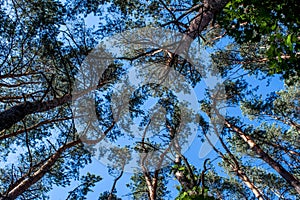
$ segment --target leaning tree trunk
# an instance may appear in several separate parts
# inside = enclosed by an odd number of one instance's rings
[[[247,175],[241,168],[239,163],[235,156],[231,153],[230,149],[227,147],[222,138],[216,129],[216,127],[214,127],[214,131],[218,138],[221,144],[229,156],[229,158],[225,156],[222,152],[215,147],[207,136],[206,133],[204,134],[208,142],[215,152],[219,154],[224,161],[224,162],[228,163],[231,168],[236,174],[243,182],[252,192],[258,200],[265,200],[265,196],[263,194],[259,189],[250,179]],[[230,158],[233,163],[229,160]]]
[[[60,147],[37,171],[28,177],[25,178],[12,188],[8,192],[5,198],[3,199],[15,199],[20,195],[30,188],[31,186],[37,182],[47,173],[48,173],[55,163],[60,157],[64,151],[81,143],[81,141],[80,140],[76,140],[71,142],[70,142]]]
[[[287,171],[284,167],[277,162],[258,145],[250,136],[245,133],[238,127],[225,120],[225,123],[226,127],[227,127],[235,132],[249,145],[250,149],[254,151],[259,157],[267,163],[283,177],[300,195],[300,183],[298,179],[292,174]]]

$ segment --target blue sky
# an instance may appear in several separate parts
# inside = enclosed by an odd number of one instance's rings
[[[94,192],[89,193],[88,199],[96,199],[100,193],[105,191],[109,191],[113,183],[114,177],[110,176],[106,167],[105,164],[101,163],[97,158],[93,158],[93,162],[80,171],[83,176],[88,172],[100,175],[103,179],[93,188]],[[203,163],[206,158],[211,158],[212,161],[217,155],[208,145],[204,146],[199,137],[195,137],[188,150],[184,154],[189,160],[192,164],[200,168],[203,166]],[[258,93],[264,96],[272,91],[274,91],[284,88],[282,83],[277,76],[272,78],[270,83],[268,85],[267,80],[258,82],[254,77],[248,76],[248,81],[254,87],[258,85],[260,86]],[[117,184],[117,195],[123,199],[132,199],[132,197],[127,195],[131,192],[125,185],[130,182],[130,177],[133,173],[128,173],[126,172]],[[68,191],[70,191],[75,188],[78,184],[78,182],[72,182],[71,186],[66,188],[56,187],[49,193],[52,200],[53,199],[65,199]],[[193,90],[196,95],[197,99],[201,99],[204,97],[204,93],[203,89],[206,85],[205,81],[201,81]],[[178,183],[172,178],[170,178],[168,186],[171,192],[171,199],[175,198],[178,193],[175,188]],[[241,115],[239,108],[230,108],[225,111],[233,115]],[[145,108],[150,108],[152,104],[157,102],[153,101],[148,102]],[[223,174],[222,169],[217,167],[217,171]],[[217,143],[215,143],[217,147],[221,146]],[[196,102],[196,106],[201,107]],[[217,160],[213,162],[216,164]]]
[[[84,176],[87,172],[100,175],[103,179],[93,188],[94,192],[90,192],[87,197],[89,200],[97,199],[100,193],[105,191],[109,191],[113,183],[114,177],[109,174],[105,163],[101,163],[96,156],[94,159],[93,157],[92,163],[88,165],[83,169],[81,169],[80,174]],[[195,136],[192,139],[188,149],[184,154],[192,164],[201,169],[206,158],[211,158],[212,161],[217,155],[209,145],[202,143],[199,137]],[[203,99],[205,92],[203,88],[207,86],[214,86],[218,82],[223,80],[216,77],[210,77],[197,84],[195,88],[188,88],[191,90],[191,94],[187,95],[180,93],[177,95],[180,100],[186,100],[193,103],[191,107],[198,113],[200,113],[200,104],[196,101]],[[266,80],[258,80],[252,76],[246,77],[247,82],[251,84],[253,88],[259,86],[257,93],[262,95],[264,97],[273,91],[279,90],[283,88],[283,82],[276,76],[270,78],[270,83]],[[126,186],[126,184],[130,183],[130,177],[133,173],[125,172],[121,179],[117,182],[117,195],[123,199],[132,199],[132,196],[128,196],[131,192]],[[73,181],[70,186],[64,187],[54,187],[52,191],[49,191],[50,199],[64,200],[68,196],[68,192],[78,186],[79,181]],[[174,178],[170,178],[168,186],[169,190],[171,191],[170,198],[173,199],[179,194],[175,187],[179,183]],[[87,27],[97,26],[99,22],[97,17],[90,15],[85,19]],[[210,61],[208,57],[208,53],[213,53],[214,49],[206,49],[207,51],[203,54],[199,54],[204,60],[205,64],[209,66]],[[229,113],[232,115],[241,116],[240,108],[227,108],[225,112]],[[14,162],[17,155],[24,151],[20,149],[17,148],[17,153],[9,155],[8,160],[5,164]],[[157,99],[152,99],[145,104],[144,109],[150,109],[157,103]],[[231,42],[227,37],[217,44],[218,48],[222,48],[227,44]],[[258,123],[248,120],[250,119],[244,118],[245,122],[256,124]],[[217,167],[217,172],[223,175],[222,169]],[[219,149],[220,146],[217,140],[215,140],[216,145]],[[53,132],[53,137],[57,136],[57,134]],[[201,134],[200,130],[194,133]],[[134,77],[131,83],[135,82]],[[136,78],[136,82],[141,81]],[[212,140],[217,138],[212,136]],[[113,50],[113,44],[110,49]],[[214,161],[215,166],[217,161]],[[122,140],[123,143],[126,139]],[[129,69],[132,66],[128,66]],[[130,70],[128,70],[129,74]]]
[[[101,163],[97,158],[93,158],[93,162],[80,171],[83,176],[88,172],[100,175],[103,179],[93,188],[94,192],[89,193],[87,197],[89,199],[94,199],[98,198],[99,194],[105,191],[109,191],[113,183],[114,177],[110,176],[106,167],[105,164]],[[189,148],[184,155],[188,158],[191,163],[196,166],[200,169],[203,165],[203,163],[206,158],[211,158],[212,160],[218,155],[207,145],[203,145],[199,137],[195,137]],[[262,81],[258,81],[250,76],[246,78],[249,83],[254,87],[259,86],[258,94],[262,94],[264,96],[272,91],[276,91],[283,88],[283,84],[281,80],[276,76],[272,77],[269,85],[266,80]],[[125,196],[132,192],[124,186],[130,182],[130,176],[133,174],[125,172],[121,179],[117,182],[117,195],[123,199],[132,199],[132,196]],[[71,186],[65,188],[59,187],[55,187],[50,193],[50,199],[62,200],[66,198],[68,194],[67,192],[75,188],[79,183],[75,181],[71,183]],[[195,94],[197,99],[200,100],[204,97],[204,92],[203,88],[207,85],[213,85],[216,80],[212,77],[198,84],[193,90]],[[177,196],[178,192],[174,187],[179,184],[172,177],[169,181],[169,188],[171,192],[170,196],[172,200]],[[97,26],[98,22],[96,18],[90,15],[86,19],[86,23],[88,27]],[[236,108],[229,108],[225,111],[233,115],[241,115],[240,109]],[[218,44],[220,48],[230,42],[230,39],[226,39],[221,41],[223,42]],[[219,168],[216,170],[222,174],[222,170]],[[194,109],[199,109],[200,105],[196,103],[197,108]],[[216,146],[220,148],[220,145],[216,142]],[[211,54],[214,50],[208,50]],[[153,103],[154,102],[150,102],[148,106]],[[215,164],[218,161],[214,161]]]

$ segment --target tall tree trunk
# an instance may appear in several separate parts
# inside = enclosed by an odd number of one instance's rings
[[[197,17],[190,23],[187,35],[192,39],[194,40],[198,37],[200,36],[201,31],[203,31],[216,16],[216,15],[222,11],[222,10],[226,5],[229,1],[230,0],[204,0],[203,3],[203,7],[201,8],[200,9]]]
[[[240,128],[231,123],[227,120],[225,118],[225,123],[226,127],[227,127],[236,133],[249,145],[250,149],[254,151],[259,157],[267,163],[275,170],[300,194],[300,183],[298,179],[290,173],[281,165],[272,158],[271,159],[270,155],[263,151],[263,149],[248,135]]]
[[[110,193],[108,197],[108,200],[112,200],[114,191],[116,187],[116,185],[119,180],[123,175],[125,166],[125,162],[122,166],[121,172],[120,173],[118,177],[116,178],[115,179],[112,186]]]
[[[265,200],[264,196],[261,192],[254,184],[246,174],[240,167],[240,165],[238,161],[235,156],[231,153],[230,149],[228,148],[224,142],[222,136],[221,138],[215,126],[214,125],[214,131],[226,152],[227,152],[230,158],[233,163],[220,151],[215,147],[207,136],[208,135],[204,134],[211,147],[213,148],[215,152],[219,154],[224,161],[225,162],[227,162],[231,168],[236,174],[243,182],[253,193],[257,199],[261,200]]]
[[[188,28],[187,32],[183,38],[180,44],[175,52],[175,54],[187,54],[190,46],[193,41],[200,36],[202,31],[214,20],[217,14],[219,14],[229,1],[230,0],[204,0],[202,6],[201,6],[197,15],[191,22]]]
[[[65,96],[46,101],[39,100],[32,102],[25,102],[18,105],[16,105],[0,113],[0,132],[5,129],[7,129],[14,125],[16,123],[22,120],[25,116],[36,113],[44,112],[55,108],[77,99],[95,89],[100,88],[105,85],[107,81],[105,80],[101,80],[103,81],[96,86],[91,87],[83,91],[79,92],[75,94],[66,94]]]
[[[30,114],[47,111],[64,104],[67,102],[71,101],[71,95],[65,95],[63,97],[43,102],[38,101],[32,102],[26,102],[12,107],[0,113],[0,131],[7,129],[14,125],[16,123],[20,121],[26,116]]]
[[[156,189],[158,188],[154,188],[153,183],[153,181],[149,172],[147,172],[147,168],[146,170],[144,166],[142,166],[143,173],[146,181],[146,183],[148,190],[148,196],[150,200],[155,200],[156,198]]]
[[[300,195],[300,183],[298,179],[292,174],[287,171],[284,167],[277,162],[268,154],[254,141],[252,137],[247,134],[239,127],[230,122],[222,115],[221,115],[216,107],[216,103],[214,100],[212,107],[213,111],[215,112],[216,116],[224,121],[224,125],[228,128],[234,132],[249,145],[250,149],[255,152],[258,156],[282,176]]]
[[[71,142],[70,142],[60,147],[45,163],[41,166],[39,170],[38,170],[29,177],[26,178],[17,184],[15,187],[11,188],[5,198],[10,199],[15,199],[20,195],[30,188],[30,187],[41,179],[51,168],[60,157],[64,151],[79,144],[82,141],[78,140],[76,140]]]

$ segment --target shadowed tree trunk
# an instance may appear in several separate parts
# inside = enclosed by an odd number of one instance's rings
[[[183,38],[180,44],[175,52],[175,54],[187,54],[191,43],[197,38],[200,37],[201,33],[215,18],[217,14],[219,14],[229,1],[230,0],[204,0],[202,5],[200,6],[199,11],[197,15],[190,23],[186,34]]]
[[[63,145],[51,156],[46,160],[36,172],[31,175],[26,174],[26,177],[23,178],[23,180],[19,181],[11,188],[9,190],[7,193],[6,197],[3,198],[6,199],[15,199],[20,195],[30,188],[30,187],[41,179],[45,174],[49,172],[55,163],[67,149],[69,149],[81,143],[80,139],[73,141]]]

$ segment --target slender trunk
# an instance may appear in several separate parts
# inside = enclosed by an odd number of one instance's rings
[[[225,120],[225,126],[237,133],[249,146],[259,157],[267,163],[283,177],[291,186],[295,188],[295,189],[300,195],[300,183],[298,179],[286,170],[286,169],[273,159],[265,152],[263,150],[250,136],[246,134],[238,127]]]
[[[216,152],[220,155],[225,162],[227,162],[232,169],[236,174],[243,182],[246,186],[250,189],[257,199],[262,200],[264,200],[265,199],[262,193],[261,192],[254,184],[244,172],[245,171],[241,170],[239,163],[235,157],[231,152],[224,142],[223,140],[218,133],[215,127],[214,126],[214,131],[226,152],[227,152],[230,158],[233,163],[220,151],[213,145],[209,138],[208,138],[205,133],[205,136],[207,140],[214,150]]]
[[[111,189],[110,193],[108,197],[108,200],[112,200],[114,191],[116,187],[116,185],[118,181],[122,176],[124,171],[124,169],[125,163],[122,167],[122,170],[119,176],[115,179]]]
[[[198,186],[196,178],[194,177],[194,173],[191,167],[191,166],[185,156],[181,154],[181,152],[177,148],[179,145],[176,137],[174,140],[174,147],[176,154],[176,156],[174,164],[178,165],[179,166],[185,166],[187,169],[187,174],[186,174],[182,171],[177,171],[174,173],[175,177],[180,184],[184,191],[194,192],[193,189],[193,188]],[[182,164],[182,160],[183,162],[185,164]],[[188,177],[190,178],[187,178]]]
[[[11,199],[15,199],[20,195],[26,191],[28,189],[34,184],[40,180],[51,168],[60,157],[64,151],[81,143],[81,141],[80,140],[76,140],[71,142],[70,142],[60,147],[45,163],[41,166],[39,170],[34,173],[29,177],[28,177],[22,181],[8,192],[6,198]]]
[[[257,199],[262,200],[264,200],[263,196],[259,190],[253,183],[249,178],[242,170],[238,169],[236,170],[235,171],[237,175],[245,184],[253,193]]]
[[[145,161],[147,158],[147,153],[146,155],[142,155],[141,163],[141,167],[146,183],[148,190],[148,196],[150,200],[155,200],[156,198],[156,188],[154,188],[153,183],[150,172],[148,170],[146,166],[145,165]],[[143,145],[143,149],[144,147],[145,149],[144,144],[141,144]]]
[[[216,115],[220,118],[224,120],[224,125],[231,130],[238,134],[238,136],[246,142],[249,146],[251,150],[255,152],[258,156],[282,176],[300,195],[300,183],[298,179],[292,174],[287,171],[284,167],[277,162],[268,154],[254,141],[252,137],[245,133],[240,127],[236,126],[228,121],[225,117],[221,115],[216,107],[216,103],[214,102],[212,107],[214,110]]]
[[[148,154],[143,155],[142,159],[141,160],[141,166],[143,174],[145,178],[146,183],[148,190],[148,196],[150,200],[155,200],[157,197],[157,192],[159,176],[159,173],[161,169],[164,159],[166,155],[169,151],[171,146],[171,143],[161,154],[159,157],[160,158],[157,166],[153,174],[153,177],[148,170],[147,166],[145,166],[145,161],[147,158]],[[144,131],[144,136],[142,140],[143,149],[144,147],[145,149],[144,142],[145,133]]]
[[[148,171],[144,168],[146,167],[142,167],[143,172],[146,182],[146,183],[148,190],[148,195],[150,200],[155,200],[156,198],[156,188],[153,187],[151,176],[149,172],[145,172]]]

